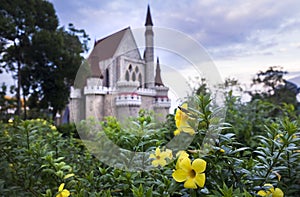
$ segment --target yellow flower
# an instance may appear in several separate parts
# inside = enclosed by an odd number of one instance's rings
[[[9,137],[9,134],[7,130],[4,130],[4,135],[5,137]]]
[[[66,184],[62,183],[59,187],[58,191],[59,193],[55,196],[58,197],[67,197],[71,194],[70,193],[67,189],[64,189],[64,185]]]
[[[275,197],[283,197],[284,195],[283,191],[279,188],[275,188],[275,189],[272,196]]]
[[[150,154],[150,157],[148,158],[153,158],[154,160],[152,161],[152,165],[156,167],[160,165],[162,167],[166,165],[167,164],[166,159],[170,159],[171,160],[173,156],[172,153],[172,151],[168,149],[165,150],[167,151],[162,151],[162,153],[159,147],[157,147],[155,152],[155,156],[154,154]]]
[[[272,184],[266,184],[263,186],[267,188],[264,190],[260,190],[257,194],[261,196],[272,197],[283,197],[284,195],[283,191],[279,188],[275,188],[275,190]]]
[[[278,142],[283,143],[283,140],[280,138],[283,137],[283,134],[277,134],[274,139],[275,140]]]
[[[225,153],[225,150],[221,148],[221,149],[218,150],[222,153]]]
[[[277,134],[274,139],[275,140],[278,142],[283,143],[282,137],[283,137],[285,136],[281,133],[282,134]],[[292,137],[292,139],[296,139],[297,137],[297,135],[293,134]]]
[[[52,125],[50,127],[51,130],[55,131],[56,130],[56,126]]]
[[[202,159],[195,159],[191,164],[191,160],[187,157],[186,157],[181,160],[183,161],[179,161],[178,169],[177,169],[172,173],[172,177],[178,182],[185,182],[183,187],[188,188],[197,189],[197,186],[202,187],[204,187],[206,177],[204,172],[206,168],[206,163],[207,162]]]
[[[177,129],[177,130],[174,131],[174,135],[177,135],[181,133],[182,131],[191,134],[189,135],[194,135],[195,133],[194,129],[191,127],[190,126],[187,121],[188,121],[189,117],[183,110],[187,110],[188,106],[187,103],[184,103],[179,110],[179,107],[176,111],[175,117],[175,121]]]
[[[176,155],[176,157],[178,157],[176,165],[176,169],[179,169],[179,165],[182,160],[187,157],[188,159],[189,155],[189,154],[184,151],[179,151]]]
[[[13,119],[11,117],[8,121],[8,123],[13,123]]]

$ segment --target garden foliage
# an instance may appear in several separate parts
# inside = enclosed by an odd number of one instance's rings
[[[149,159],[154,166],[150,171],[128,171],[110,167],[91,154],[85,146],[86,142],[80,139],[72,126],[55,127],[52,123],[41,119],[37,119],[21,121],[16,119],[8,123],[4,122],[0,123],[0,174],[0,196],[137,196],[246,196],[297,196],[300,190],[300,146],[299,130],[300,119],[291,105],[276,105],[260,100],[249,103],[243,103],[237,98],[228,93],[226,100],[227,111],[225,121],[217,118],[218,108],[213,108],[209,96],[195,96],[188,104],[177,109],[175,114],[167,116],[167,121],[158,125],[154,123],[153,115],[146,111],[141,111],[139,117],[132,119],[131,127],[123,128],[119,122],[113,117],[107,117],[105,121],[88,120],[100,126],[102,130],[108,138],[121,148],[138,152],[151,152]],[[182,136],[192,136],[190,145],[177,152],[167,145],[173,137]],[[209,131],[217,131],[217,135],[212,137],[213,142],[208,147],[206,137]],[[91,125],[86,120],[81,123],[80,127],[87,128]],[[85,133],[85,135],[95,135],[95,133]],[[189,132],[191,127],[195,133]],[[180,128],[179,132],[173,132]]]

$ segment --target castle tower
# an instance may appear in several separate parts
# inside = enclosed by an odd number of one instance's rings
[[[130,117],[137,117],[140,109],[146,109],[155,111],[156,120],[163,121],[169,112],[170,104],[170,100],[168,97],[168,92],[169,88],[164,85],[162,81],[159,60],[158,58],[155,66],[154,57],[154,38],[153,23],[149,6],[148,4],[145,25],[145,30],[144,34],[145,40],[145,48],[143,57],[142,58],[135,40],[132,30],[128,27],[94,42],[94,47],[87,60],[87,64],[82,67],[84,74],[81,81],[80,86],[76,86],[71,90],[70,113],[70,119],[79,121],[90,117],[94,117],[99,120],[103,120],[105,116],[115,116],[121,121],[125,121]],[[128,52],[127,54],[128,49],[135,49]]]
[[[153,27],[153,24],[151,16],[149,4],[148,6],[146,19],[145,26],[146,28],[145,33],[145,44],[146,48],[144,52],[144,58],[146,63],[145,68],[145,84],[146,88],[153,88],[155,84],[154,83],[154,35],[152,27]]]
[[[156,120],[160,121],[161,122],[164,120],[166,115],[169,114],[169,109],[171,105],[171,102],[169,98],[168,99],[168,94],[169,88],[164,85],[161,78],[161,71],[160,67],[159,58],[157,58],[156,70],[155,79],[155,88],[156,94],[154,108],[155,115]]]

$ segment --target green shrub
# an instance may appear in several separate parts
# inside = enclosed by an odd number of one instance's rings
[[[176,115],[169,115],[166,122],[159,125],[153,123],[153,114],[146,111],[141,111],[140,116],[131,120],[131,125],[125,128],[113,117],[109,117],[103,122],[99,122],[93,119],[82,121],[75,129],[74,125],[62,125],[57,128],[49,122],[39,119],[21,121],[17,120],[11,123],[0,123],[0,196],[55,196],[60,192],[69,191],[72,196],[243,196],[247,197],[269,192],[266,185],[271,184],[275,191],[282,190],[286,196],[296,196],[299,192],[300,168],[299,125],[300,119],[289,105],[276,106],[263,102],[243,104],[233,97],[227,97],[227,109],[226,121],[231,124],[224,123],[220,114],[220,109],[213,106],[208,96],[199,96],[188,101],[188,108],[177,109]],[[150,153],[149,163],[156,166],[149,170],[137,170],[127,171],[109,166],[90,152],[88,145],[100,140],[103,135],[120,147],[135,153],[146,152]],[[280,109],[280,113],[273,117],[269,115],[269,110],[275,108]],[[85,131],[79,135],[82,139],[77,138],[75,130]],[[189,142],[187,146],[177,147],[178,143]],[[98,133],[89,129],[94,126],[100,129]],[[193,129],[194,133],[192,136],[184,129]],[[178,128],[183,129],[174,137],[174,131]],[[178,157],[178,152],[184,149],[186,153]],[[175,143],[169,143],[173,138]],[[194,190],[188,187],[196,187]],[[203,179],[205,183],[201,186]]]

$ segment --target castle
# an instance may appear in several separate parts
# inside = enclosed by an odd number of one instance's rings
[[[104,116],[115,116],[118,120],[123,120],[129,117],[136,117],[140,109],[145,109],[154,111],[157,120],[162,121],[169,112],[171,102],[168,96],[169,88],[164,85],[161,78],[159,59],[157,57],[156,68],[154,62],[154,39],[153,24],[149,6],[148,5],[145,26],[145,46],[143,58],[142,58],[130,27],[124,29],[95,42],[94,47],[87,59],[87,64],[85,64],[83,70],[88,70],[87,75],[84,79],[83,85],[79,86],[74,86],[71,90],[69,109],[70,111],[70,121],[79,121],[90,117],[94,117],[99,120],[103,120]]]

